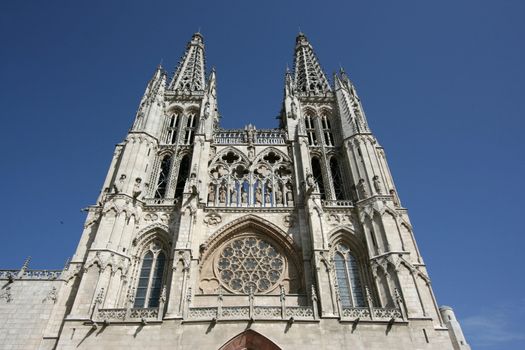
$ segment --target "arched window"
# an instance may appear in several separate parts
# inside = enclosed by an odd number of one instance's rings
[[[318,185],[320,194],[321,195],[321,199],[325,199],[325,189],[323,180],[321,164],[319,159],[313,156],[312,161],[312,172],[315,179]]]
[[[166,144],[175,144],[176,142],[177,134],[177,130],[179,125],[179,121],[181,116],[179,111],[174,111],[168,118],[167,132],[166,137]]]
[[[155,193],[154,198],[164,198],[166,193],[171,165],[171,159],[172,159],[170,155],[168,155],[163,158],[161,163],[159,176]]]
[[[335,199],[340,200],[341,200],[345,199],[345,195],[343,185],[341,170],[339,166],[338,162],[335,156],[333,156],[330,160],[330,167],[335,195]]]
[[[330,121],[329,117],[325,114],[324,113],[321,117],[321,121],[325,143],[328,146],[333,146],[334,142],[332,133],[331,128]]]
[[[175,198],[182,196],[187,178],[188,178],[189,168],[190,167],[189,156],[185,155],[182,159],[179,166],[178,176],[177,179],[175,193]]]
[[[317,141],[316,137],[314,121],[311,115],[310,114],[306,114],[305,119],[305,123],[307,135],[308,135],[309,145],[317,145]]]
[[[357,259],[346,245],[339,243],[336,248],[334,256],[335,269],[341,303],[343,307],[364,307],[365,303]]]
[[[143,258],[139,279],[134,302],[134,307],[138,308],[153,307],[158,307],[159,303],[159,299],[161,294],[163,277],[166,263],[166,258],[164,252],[160,251],[154,243],[151,249],[147,251]]]
[[[187,116],[185,131],[184,143],[187,144],[192,144],[194,136],[196,123],[196,115],[195,111],[190,111]]]

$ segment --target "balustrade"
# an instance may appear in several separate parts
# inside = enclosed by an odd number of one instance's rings
[[[213,136],[215,144],[240,144],[251,143],[268,145],[285,144],[286,140],[286,131],[279,129],[263,129],[259,130],[255,129],[235,129],[231,130],[220,130],[215,132]]]

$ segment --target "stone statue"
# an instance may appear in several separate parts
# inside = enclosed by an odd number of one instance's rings
[[[293,198],[292,187],[291,183],[288,182],[286,185],[286,198],[288,205],[293,202]]]
[[[121,174],[120,178],[119,178],[118,182],[117,182],[113,184],[113,188],[115,193],[120,193],[123,191],[124,183],[125,180],[127,176],[125,175],[127,174]]]
[[[364,179],[360,179],[358,183],[357,188],[359,196],[359,199],[364,199],[368,197],[365,181]]]
[[[308,195],[317,190],[317,185],[314,176],[310,173],[308,173],[306,177],[305,187],[306,193]]]
[[[225,203],[226,201],[226,191],[224,185],[222,185],[219,190],[219,199],[220,203]]]
[[[247,203],[248,195],[246,190],[244,186],[241,186],[241,203],[243,204]]]
[[[187,187],[186,191],[191,193],[193,195],[197,195],[199,191],[198,188],[198,182],[196,176],[196,175],[193,171],[187,181]]]
[[[265,203],[266,205],[270,204],[271,201],[270,190],[268,187],[267,190],[265,192]]]
[[[206,120],[209,117],[210,113],[210,106],[209,102],[206,102],[205,107],[204,105],[204,110],[203,115]]]
[[[373,178],[373,180],[374,188],[377,194],[381,194],[382,192],[381,186],[381,182],[378,176],[376,174]]]
[[[389,192],[392,197],[392,199],[394,206],[399,207],[400,207],[400,202],[396,192],[394,189],[391,189]]]
[[[216,203],[215,202],[215,186],[214,184],[210,184],[208,192],[208,202],[212,204]]]
[[[283,196],[282,190],[281,189],[279,185],[278,184],[275,194],[276,201],[276,205],[282,204]]]
[[[255,196],[256,202],[256,203],[260,205],[261,203],[262,205],[262,191],[260,186],[258,186],[256,190]]]
[[[135,183],[134,185],[132,194],[133,198],[138,198],[138,197],[142,192],[142,179],[138,177],[137,179],[136,177]]]
[[[295,102],[292,101],[291,106],[291,114],[293,119],[296,119],[297,117],[297,107],[295,103]]]
[[[232,188],[231,189],[230,203],[235,204],[237,203],[237,196],[238,194],[236,184],[234,183]]]

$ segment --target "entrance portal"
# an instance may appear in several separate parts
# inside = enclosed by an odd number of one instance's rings
[[[252,330],[246,330],[227,342],[226,344],[222,346],[219,350],[281,350],[281,348],[264,336]]]

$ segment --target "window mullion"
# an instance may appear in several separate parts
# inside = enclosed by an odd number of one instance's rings
[[[345,270],[347,278],[347,286],[348,284],[350,298],[352,302],[352,306],[354,307],[356,306],[356,302],[353,293],[353,289],[352,282],[349,269],[348,258],[347,254],[345,254],[344,258]]]
[[[146,292],[144,306],[145,308],[149,307],[149,299],[151,292],[151,287],[153,276],[156,266],[157,260],[157,256],[159,255],[154,255],[152,264],[148,280],[148,284]]]

